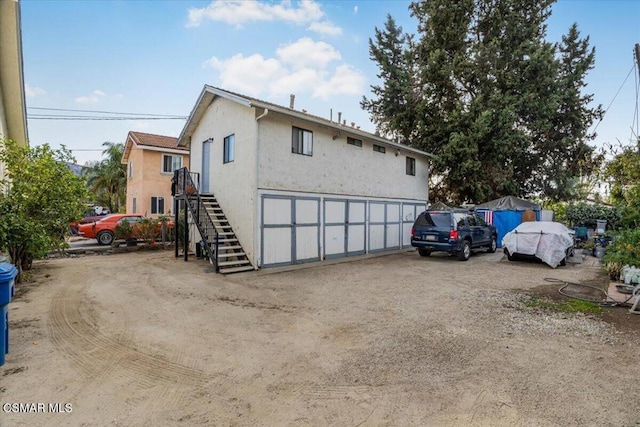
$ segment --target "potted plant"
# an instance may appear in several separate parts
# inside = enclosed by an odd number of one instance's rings
[[[586,254],[593,255],[593,252],[595,248],[595,243],[592,238],[591,240],[587,240],[583,245],[583,252]]]
[[[622,269],[622,265],[620,262],[616,261],[610,261],[606,263],[605,267],[604,267],[608,274],[610,279],[615,281],[620,280],[621,271]]]

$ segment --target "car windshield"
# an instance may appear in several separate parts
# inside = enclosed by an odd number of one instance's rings
[[[424,212],[416,219],[416,226],[420,226],[451,227],[451,214],[448,212]]]

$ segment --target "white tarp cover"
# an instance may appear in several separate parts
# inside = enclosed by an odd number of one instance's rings
[[[501,244],[512,254],[534,255],[555,269],[566,256],[566,250],[574,245],[573,232],[560,223],[548,221],[539,221],[535,222],[525,222],[519,225],[513,230],[505,235]]]

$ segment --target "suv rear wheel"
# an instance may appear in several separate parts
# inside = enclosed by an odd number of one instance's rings
[[[462,245],[462,247],[460,251],[459,251],[457,255],[459,260],[462,261],[467,261],[469,258],[471,254],[471,245],[469,241],[465,240]]]
[[[418,249],[420,256],[425,257],[429,257],[431,255],[431,251],[427,249]]]

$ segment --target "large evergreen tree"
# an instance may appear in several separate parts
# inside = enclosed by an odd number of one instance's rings
[[[593,67],[594,53],[574,24],[559,44],[546,41],[546,23],[553,0],[430,0],[410,4],[411,13],[418,21],[418,37],[403,34],[390,16],[383,31],[376,29],[375,41],[370,40],[371,58],[378,63],[383,86],[372,86],[375,98],[363,100],[362,105],[385,136],[406,139],[406,143],[437,155],[431,175],[440,178],[440,185],[431,188],[436,197],[456,202],[481,202],[508,194],[523,195],[539,194],[553,199],[572,198],[578,177],[590,173],[595,166],[592,161],[593,149],[586,143],[594,136],[586,134],[588,127],[601,113],[600,107],[590,108],[591,95],[583,95],[586,73]]]

